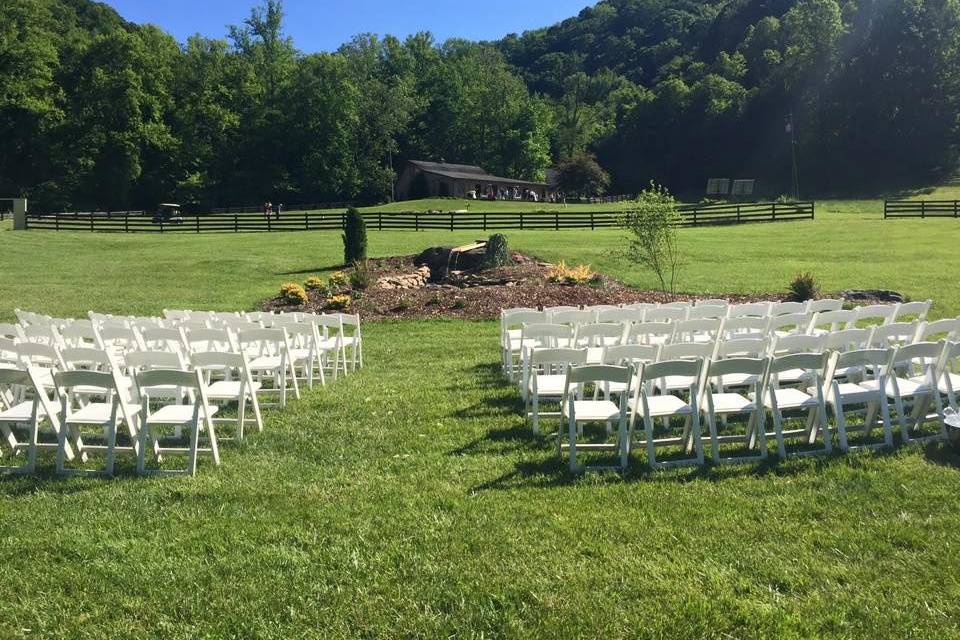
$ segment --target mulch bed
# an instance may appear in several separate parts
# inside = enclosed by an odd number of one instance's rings
[[[373,285],[354,301],[350,313],[358,313],[365,320],[444,318],[465,319],[493,319],[499,317],[502,309],[521,307],[613,305],[643,302],[660,303],[710,298],[726,299],[733,303],[784,299],[784,294],[745,295],[739,294],[670,294],[659,291],[643,291],[629,287],[601,273],[597,281],[588,285],[567,285],[548,282],[546,278],[551,266],[534,258],[514,253],[514,265],[481,272],[485,279],[509,281],[507,285],[481,286],[462,288],[447,284],[430,284],[421,289],[378,289]],[[376,277],[412,273],[416,268],[413,255],[370,260],[370,265]],[[262,308],[269,311],[294,311],[329,312],[325,297],[309,291],[310,302],[303,307],[290,305],[279,299],[267,300]]]

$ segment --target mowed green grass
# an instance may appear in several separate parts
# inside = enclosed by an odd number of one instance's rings
[[[960,632],[960,503],[957,499],[960,457],[945,445],[745,466],[651,473],[636,462],[628,474],[569,475],[549,440],[533,437],[524,426],[517,393],[499,379],[496,322],[424,321],[365,325],[367,368],[305,397],[283,412],[269,411],[265,433],[224,447],[221,469],[203,463],[196,479],[138,479],[127,462],[113,481],[0,478],[0,637],[164,638],[425,637],[662,638],[956,637]],[[165,307],[250,309],[285,281],[336,268],[342,245],[335,233],[161,237],[1,232],[0,316],[19,306],[59,315],[79,315],[90,308],[121,313],[154,313]],[[955,272],[954,227],[945,221],[883,222],[848,209],[805,223],[682,231],[690,260],[682,288],[699,292],[780,290],[798,269],[812,270],[828,288],[881,285],[936,300],[939,314],[960,312],[949,274]],[[639,286],[651,286],[651,276],[608,257],[621,240],[617,232],[509,233],[513,247],[552,259],[591,263]],[[430,244],[466,241],[478,234],[412,233],[371,234],[371,254],[413,253]]]

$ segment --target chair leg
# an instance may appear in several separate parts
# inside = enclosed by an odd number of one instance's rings
[[[569,466],[571,472],[576,473],[579,469],[577,462],[576,442],[577,438],[577,424],[574,416],[570,415],[568,422],[569,452]]]
[[[717,430],[716,417],[713,412],[706,412],[706,419],[710,435],[712,455],[713,464],[720,464],[720,459],[719,444]]]
[[[200,422],[196,421],[191,425],[190,440],[190,446],[188,456],[187,472],[191,477],[196,475],[199,442]]]
[[[653,419],[648,416],[644,416],[644,423],[646,435],[646,445],[648,461],[648,465],[652,468],[656,468],[657,465],[655,453]]]
[[[839,443],[841,451],[845,452],[849,450],[848,436],[846,427],[845,414],[845,408],[843,405],[841,400],[836,400],[832,406],[835,414]]]
[[[772,410],[775,434],[777,441],[778,454],[781,459],[786,459],[786,454],[782,423],[783,419],[780,410]]]

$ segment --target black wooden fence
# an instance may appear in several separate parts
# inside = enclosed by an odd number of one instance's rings
[[[266,216],[262,213],[216,213],[183,216],[181,223],[153,222],[152,217],[141,211],[87,212],[27,215],[27,229],[127,233],[284,232],[330,230],[342,230],[346,213],[309,211],[299,212],[286,211],[280,216]],[[551,212],[537,212],[397,213],[365,212],[363,216],[370,230],[486,230],[515,229],[526,230],[597,229],[618,226],[621,211],[569,211]],[[683,226],[698,226],[805,220],[814,220],[815,206],[813,202],[760,203],[693,205],[683,205],[679,208]]]
[[[954,200],[884,200],[884,218],[960,218],[960,201]]]

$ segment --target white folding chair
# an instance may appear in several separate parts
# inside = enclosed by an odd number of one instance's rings
[[[958,335],[958,330],[960,330],[960,319],[956,318],[949,318],[928,322],[923,323],[919,332],[917,342],[936,342],[942,340],[950,342],[955,341]]]
[[[919,321],[925,321],[932,305],[932,301],[929,300],[925,301],[921,301],[905,303],[898,305],[893,316],[892,322]]]
[[[673,338],[675,330],[675,325],[670,322],[643,322],[625,326],[624,334],[621,340],[621,344],[640,344],[660,346],[671,342]]]
[[[693,319],[682,321],[674,322],[674,333],[671,340],[672,343],[713,343],[720,339],[723,329],[724,320],[717,318],[714,319],[707,318],[703,319]]]
[[[939,379],[938,387],[941,394],[946,396],[949,405],[955,412],[960,410],[957,396],[960,391],[960,343],[956,342],[947,342],[941,368],[941,375]]]
[[[644,319],[644,323],[673,323],[685,320],[690,307],[689,305],[680,307],[663,306],[647,310]]]
[[[764,319],[768,317],[770,313],[771,302],[761,302],[759,303],[748,303],[731,305],[728,310],[728,319],[747,318],[759,318]]]
[[[725,462],[746,462],[766,459],[768,454],[765,436],[765,409],[759,400],[766,383],[766,377],[770,359],[763,358],[733,358],[709,362],[703,392],[706,401],[700,405],[708,426],[713,461],[716,465]],[[748,451],[757,450],[755,455],[746,455],[721,457],[720,444],[728,442],[743,443]],[[729,416],[744,415],[748,417],[742,434],[719,434],[720,425],[727,429]],[[746,395],[724,384],[729,380],[737,380],[736,388],[748,387]]]
[[[629,388],[633,387],[634,370],[632,366],[589,365],[568,367],[562,405],[562,418],[567,422],[567,442],[563,444],[563,437],[558,438],[558,449],[561,454],[565,447],[568,452],[571,472],[614,468],[620,470],[627,469],[629,450],[628,411],[635,398],[623,393],[617,403],[610,399],[581,399],[587,386],[603,387],[610,384],[621,384]],[[578,450],[601,451],[613,451],[619,453],[619,467],[588,466],[580,465],[577,460]],[[611,424],[616,422],[616,442],[577,442],[582,431],[581,424],[596,423],[606,425],[609,434]]]
[[[0,371],[0,433],[3,437],[0,442],[4,443],[13,457],[24,456],[24,463],[20,465],[10,465],[0,466],[0,473],[17,475],[32,474],[35,470],[39,450],[57,450],[60,427],[56,409],[36,377],[36,369],[30,368],[11,369],[3,367]],[[53,442],[40,440],[41,431],[53,433]],[[75,454],[73,448],[67,448],[66,455],[72,460]],[[26,436],[18,438],[17,431],[26,431]]]
[[[826,311],[816,313],[811,324],[809,333],[816,335],[821,335],[828,334],[855,327],[857,316],[856,312],[851,310],[838,310],[834,311]]]
[[[601,323],[632,324],[644,322],[645,309],[619,308],[614,308],[597,311],[596,316],[596,322]]]
[[[827,336],[797,335],[788,335],[783,337],[776,337],[771,340],[769,354],[773,357],[780,357],[792,354],[813,353],[824,353]],[[811,382],[810,372],[803,368],[799,368],[792,370],[779,370],[777,374],[780,384],[807,384]]]
[[[588,348],[588,364],[601,364],[604,349],[609,346],[615,346],[621,343],[624,332],[624,325],[609,323],[582,324],[575,328],[572,344],[572,348]]]
[[[152,370],[138,372],[135,378],[141,401],[137,468],[140,475],[195,475],[199,454],[210,454],[216,467],[220,464],[219,450],[213,419],[219,408],[209,404],[201,372],[193,371]],[[183,454],[188,458],[184,469],[146,469],[146,456],[148,439],[154,442],[153,451],[158,462],[162,461],[164,454]],[[186,404],[167,400],[164,392],[155,398],[152,394],[154,388],[167,389],[171,387],[189,389],[192,400]],[[163,437],[164,431],[171,427],[175,428],[174,439],[178,441],[183,430],[187,430],[189,441],[185,446],[175,442],[168,445]],[[200,435],[203,430],[206,434],[206,446],[201,446]]]
[[[704,376],[705,360],[668,360],[644,366],[640,374],[640,391],[630,424],[629,449],[635,444],[646,446],[648,465],[653,468],[686,465],[703,465],[704,456],[701,438],[699,411],[700,384]],[[663,381],[669,379],[684,379],[692,382],[686,392],[686,398],[667,392],[655,393],[666,386]],[[657,461],[656,448],[680,446],[688,457],[663,461]],[[670,418],[684,418],[684,426],[681,434],[676,436],[671,428]],[[642,441],[637,441],[634,435],[637,419],[643,419],[645,436]],[[664,434],[657,439],[654,421],[659,418],[663,423]]]
[[[687,321],[707,319],[726,319],[729,308],[728,304],[720,305],[703,305],[699,304],[689,310],[687,316]]]
[[[60,427],[56,464],[57,474],[72,476],[114,475],[116,452],[129,452],[136,456],[139,444],[137,423],[139,406],[132,402],[128,389],[120,382],[118,374],[114,371],[106,372],[83,370],[73,370],[53,374],[61,402],[59,417]],[[105,456],[104,468],[97,470],[66,468],[67,453],[73,447],[87,458],[92,454],[100,454]],[[118,429],[121,423],[126,425],[129,445],[117,446]],[[80,397],[88,398],[93,395],[101,396],[102,401],[89,401],[79,402]],[[93,444],[93,439],[103,436],[104,444]]]
[[[536,348],[525,351],[526,362],[525,369],[529,372],[525,395],[526,415],[532,426],[533,433],[540,434],[540,417],[561,417],[561,411],[551,412],[543,412],[540,405],[545,401],[561,401],[566,389],[566,375],[568,367],[585,365],[587,361],[587,350],[566,348]]]
[[[52,392],[55,388],[53,374],[66,368],[62,360],[59,350],[46,344],[25,342],[15,345],[20,364],[24,368],[35,367],[34,376],[44,390]]]
[[[255,380],[263,384],[265,377],[273,382],[273,388],[262,386],[259,390],[261,406],[266,406],[262,399],[266,395],[277,395],[280,408],[286,407],[288,393],[292,392],[296,399],[300,398],[299,387],[290,352],[289,340],[285,328],[263,329],[241,332],[237,337],[240,350],[250,358],[248,366]]]
[[[88,320],[77,320],[67,325],[59,331],[63,346],[71,348],[99,348],[99,343],[92,322]]]
[[[805,313],[798,313],[794,314],[783,314],[770,317],[766,332],[769,336],[784,337],[792,335],[805,335],[810,333],[811,326],[814,321],[814,315]]]
[[[772,435],[776,438],[779,457],[784,460],[787,456],[786,438],[801,438],[803,443],[810,446],[815,444],[819,435],[823,444],[821,449],[791,452],[795,455],[810,455],[832,452],[832,442],[826,415],[825,391],[832,381],[827,379],[832,353],[795,353],[775,358],[770,363],[762,404],[772,413],[774,428]],[[784,412],[798,412],[807,414],[805,428],[784,429]],[[808,388],[801,389],[794,386],[797,376],[808,381]],[[785,373],[791,379],[786,383],[781,379]],[[802,376],[795,375],[797,371],[805,372]]]
[[[898,305],[894,304],[890,305],[883,304],[856,307],[857,321],[858,325],[871,324],[887,324],[892,322],[897,312]]]
[[[319,332],[314,324],[307,322],[293,322],[285,325],[290,345],[290,357],[292,368],[295,374],[299,371],[298,382],[305,382],[309,388],[313,388],[315,376],[319,376],[319,384],[324,387],[326,383],[324,370],[325,366],[324,357],[326,352],[321,349],[321,340]]]
[[[236,437],[239,442],[244,439],[245,428],[249,421],[245,414],[248,402],[254,414],[253,423],[259,432],[263,432],[263,421],[257,394],[261,385],[253,380],[246,357],[241,353],[207,352],[191,354],[190,359],[192,366],[203,374],[204,382],[207,386],[207,400],[220,406],[231,403],[236,403],[236,418],[211,418],[215,424],[230,422],[236,424]]]
[[[735,318],[731,318],[724,321],[721,335],[725,339],[735,340],[744,339],[765,339],[767,336],[767,327],[770,321],[766,318],[750,316],[742,316]]]
[[[943,406],[939,388],[947,351],[947,342],[935,343],[927,342],[906,345],[896,349],[890,366],[885,389],[888,398],[893,400],[898,417],[903,443],[922,442],[944,438],[946,434],[943,418]],[[931,420],[937,421],[938,427],[934,434],[925,433],[922,428]],[[868,380],[861,383],[865,388],[880,389],[879,380]],[[935,405],[935,414],[927,414],[931,404]],[[911,410],[911,416],[906,415],[908,406]]]
[[[134,351],[141,351],[145,349],[136,330],[125,326],[103,324],[95,325],[95,330],[99,343],[98,347],[105,350],[120,361],[126,353]]]
[[[186,354],[188,351],[185,341],[182,329],[153,327],[140,330],[141,343],[146,351],[168,351]]]
[[[350,363],[350,370],[352,371],[363,367],[363,343],[362,339],[359,315],[353,314],[337,314],[341,322],[343,333],[342,342],[344,350],[349,350],[348,362]]]
[[[725,299],[699,299],[695,301],[695,307],[722,307],[726,308],[730,306],[729,300]]]
[[[839,311],[843,309],[844,301],[840,299],[818,299],[809,302],[807,310],[808,313],[825,313]]]
[[[834,376],[826,400],[834,415],[841,451],[863,448],[892,447],[893,443],[888,399],[884,391],[895,350],[889,348],[851,351],[837,354],[835,368],[847,372],[847,382]],[[864,438],[868,440],[879,416],[882,421],[883,442],[878,443],[865,442],[852,447],[849,443],[847,420],[848,407],[864,405],[865,418],[862,429]],[[861,375],[855,376],[849,372],[859,370]],[[861,382],[874,382],[872,385],[865,385]],[[851,382],[857,378],[860,382]]]
[[[568,310],[556,311],[547,313],[549,323],[554,324],[567,325],[574,329],[581,325],[590,324],[594,322],[594,313],[587,310],[572,309],[574,310]]]
[[[572,343],[574,329],[568,325],[545,324],[529,324],[522,327],[520,337],[516,346],[520,353],[520,377],[518,381],[521,386],[521,390],[525,399],[529,381],[529,359],[526,353],[533,349],[554,348],[569,348]]]
[[[547,324],[547,314],[543,312],[519,309],[503,312],[501,319],[501,344],[503,373],[508,379],[513,380],[521,365],[522,351],[520,342],[522,327],[527,324]]]
[[[918,339],[918,335],[921,330],[920,322],[895,322],[874,327],[872,331],[869,348],[885,349],[915,343]]]
[[[769,317],[775,317],[783,315],[791,315],[804,314],[808,313],[809,302],[797,302],[787,301],[770,304]]]

